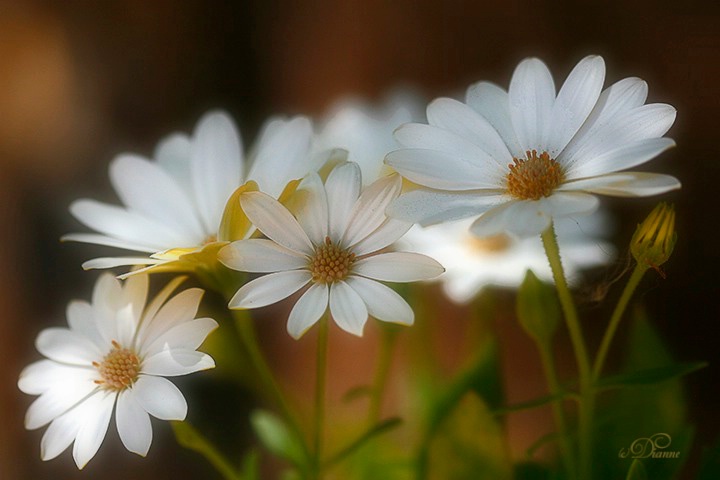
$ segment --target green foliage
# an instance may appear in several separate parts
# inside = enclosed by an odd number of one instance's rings
[[[626,480],[648,480],[647,470],[645,468],[643,463],[640,460],[636,459],[633,461],[626,477]]]
[[[207,459],[226,480],[255,480],[256,477],[251,477],[241,476],[235,469],[219,452],[214,445],[187,422],[172,421],[170,422],[178,444],[187,449],[192,450],[200,454]]]
[[[559,325],[561,319],[559,302],[555,289],[539,280],[532,271],[528,270],[517,295],[516,310],[519,321],[525,332],[540,344],[548,345]]]
[[[261,410],[255,410],[250,417],[250,422],[253,429],[264,447],[272,454],[287,461],[303,470],[309,465],[302,443],[290,429],[285,424],[281,419],[272,413]]]
[[[671,364],[663,367],[651,368],[603,378],[596,383],[596,387],[601,390],[607,390],[638,386],[650,385],[660,383],[681,377],[703,368],[707,366],[707,362],[686,362]]]

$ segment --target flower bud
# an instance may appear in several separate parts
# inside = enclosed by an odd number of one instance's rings
[[[659,267],[667,261],[672,253],[678,236],[675,231],[675,214],[673,206],[661,201],[637,228],[632,238],[630,247],[632,254],[638,263],[647,267],[656,269],[660,274],[664,276]]]
[[[554,288],[538,279],[531,270],[528,270],[518,292],[516,304],[517,315],[523,329],[535,340],[540,343],[549,343],[560,322],[560,310],[557,295]]]

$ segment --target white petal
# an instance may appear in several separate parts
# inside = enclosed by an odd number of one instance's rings
[[[156,146],[153,156],[159,166],[173,178],[184,192],[193,192],[191,166],[192,145],[190,139],[187,135],[179,133],[174,133],[162,139]]]
[[[18,388],[23,392],[32,395],[38,395],[58,385],[66,382],[68,377],[81,377],[90,378],[89,368],[71,366],[44,359],[33,363],[24,368],[19,376],[18,383]]]
[[[242,286],[229,302],[228,307],[232,309],[239,309],[258,308],[275,303],[293,294],[309,282],[312,277],[308,270],[295,270],[273,273],[263,276],[249,282]]]
[[[149,285],[149,275],[134,275],[125,280],[122,292],[123,296],[123,303],[129,304],[132,310],[133,326],[133,333],[139,324],[144,309],[147,302],[147,298]]]
[[[355,203],[359,196],[362,183],[361,172],[359,166],[351,161],[337,166],[330,173],[325,183],[329,212],[329,236],[333,239],[339,239],[345,231],[350,214]]]
[[[135,392],[133,388],[120,393],[117,400],[116,415],[116,424],[119,436],[126,449],[141,456],[146,456],[152,441],[152,429],[149,415],[140,405],[135,398]]]
[[[300,253],[311,254],[314,250],[309,238],[298,222],[287,209],[275,199],[262,192],[247,192],[240,195],[240,202],[244,212],[254,225],[265,235],[280,245]]]
[[[312,129],[309,119],[305,117],[296,117],[291,120],[279,122],[272,130],[267,133],[257,151],[248,178],[257,182],[261,190],[276,198],[281,194],[287,183],[291,180],[301,178],[311,170],[312,166],[309,160],[309,152]]]
[[[84,421],[78,432],[73,448],[73,457],[78,468],[81,469],[93,458],[100,446],[106,434],[114,404],[116,395],[108,393],[99,393],[89,398],[84,402],[83,407],[85,411]]]
[[[366,323],[368,315],[367,307],[359,295],[345,282],[341,281],[332,284],[330,288],[329,301],[330,310],[333,318],[338,326],[342,329],[350,333],[358,336],[362,336],[365,323]]]
[[[413,223],[391,218],[388,218],[382,225],[365,238],[353,245],[350,245],[350,249],[358,256],[378,251],[392,244],[398,240],[412,227]]]
[[[179,246],[185,246],[189,243],[194,244],[194,238],[190,238],[168,224],[157,220],[148,218],[138,213],[129,211],[121,207],[105,204],[94,200],[82,199],[71,203],[70,210],[73,216],[89,227],[105,235],[116,238],[122,241],[143,245],[148,249],[158,251]]]
[[[499,191],[446,192],[435,190],[420,189],[409,192],[397,198],[387,209],[387,214],[392,217],[413,223],[419,223],[423,225],[427,225],[470,217],[481,213],[501,202],[506,197]]]
[[[352,245],[364,239],[383,224],[387,219],[385,211],[390,202],[398,196],[402,187],[402,181],[400,175],[395,174],[379,179],[364,189],[353,208],[348,225],[341,242],[343,246]]]
[[[328,233],[328,203],[326,191],[321,179],[317,173],[312,172],[305,177],[296,190],[291,199],[291,204],[287,207],[297,219],[303,230],[305,231],[312,242],[317,245],[323,243]]]
[[[77,333],[65,328],[49,328],[41,331],[36,340],[36,347],[39,352],[48,358],[55,361],[75,365],[85,365],[89,366],[92,362],[103,358],[103,354],[93,342]]]
[[[74,369],[78,372],[67,372],[74,367],[65,367],[69,370],[57,371],[61,376],[57,378],[48,380],[47,384],[42,387],[36,383],[43,379],[37,375],[33,380],[33,390],[43,389],[43,393],[30,405],[25,416],[25,427],[30,430],[41,427],[64,413],[97,389],[97,385],[93,381],[93,373],[83,369]]]
[[[449,98],[439,98],[430,103],[427,108],[428,123],[452,132],[471,142],[489,155],[499,166],[504,166],[512,160],[512,155],[504,141],[490,122],[469,106]]]
[[[96,234],[76,233],[71,234],[67,234],[61,237],[61,241],[73,241],[107,246],[140,252],[155,253],[157,249],[148,247],[147,245],[140,243],[134,243],[117,239],[103,235]]]
[[[196,236],[200,239],[205,236],[204,231],[188,192],[183,191],[174,179],[157,165],[135,155],[122,155],[114,159],[110,166],[110,179],[121,200],[130,210],[135,211],[145,216],[173,226],[189,237]]]
[[[86,270],[114,268],[120,266],[139,266],[156,265],[167,262],[163,260],[159,260],[148,257],[102,257],[89,260],[82,264],[82,268]]]
[[[568,182],[561,189],[572,191],[579,190],[606,195],[624,197],[640,197],[656,195],[681,188],[680,182],[674,177],[662,174],[639,172],[622,172]]]
[[[283,247],[271,240],[263,239],[248,239],[234,242],[220,250],[218,254],[218,260],[229,268],[245,272],[264,273],[290,270],[307,267],[308,263],[308,257]]]
[[[177,276],[170,280],[167,284],[152,300],[145,309],[143,325],[141,325],[141,329],[145,327],[145,323],[154,318],[159,310],[169,297],[178,287],[182,283],[188,278],[184,276]]]
[[[524,60],[516,67],[511,80],[509,90],[509,106],[511,119],[520,144],[524,150],[533,150],[542,151],[546,150],[545,136],[548,129],[555,97],[555,89],[553,79],[546,65],[540,60],[536,58],[529,58]]]
[[[316,323],[325,312],[328,306],[328,285],[317,283],[310,287],[300,298],[296,303],[290,313],[287,325],[287,331],[293,338],[297,339],[301,337],[310,327]]]
[[[365,303],[369,314],[379,320],[406,325],[412,325],[414,321],[414,314],[411,308],[403,298],[390,288],[378,282],[361,277],[353,276],[347,279],[347,283],[358,293]]]
[[[581,60],[570,73],[560,90],[554,103],[550,123],[551,127],[547,133],[547,149],[553,159],[559,154],[578,131],[593,109],[601,92],[605,74],[605,65],[601,56],[588,56]]]
[[[491,83],[485,82],[478,82],[468,88],[466,95],[466,102],[470,106],[487,120],[494,128],[502,138],[512,156],[518,158],[524,157],[524,151],[518,141],[510,116],[508,93],[503,89]]]
[[[396,282],[409,282],[433,278],[443,273],[444,269],[438,262],[431,258],[421,254],[406,252],[389,252],[368,257],[357,261],[353,267],[353,273],[361,275],[378,280]]]
[[[98,330],[94,316],[94,312],[92,307],[89,303],[82,301],[73,301],[68,304],[66,311],[66,315],[70,329],[83,336],[91,341],[102,350],[106,345]]]
[[[55,458],[68,448],[75,439],[85,417],[85,408],[82,403],[52,421],[43,436],[40,444],[41,450],[41,460],[46,461]]]
[[[134,385],[133,392],[135,399],[145,411],[157,418],[164,420],[184,420],[187,414],[187,404],[185,399],[181,392],[173,383],[166,379],[161,377],[147,376],[141,376]]]
[[[204,293],[203,289],[195,288],[190,288],[179,293],[162,306],[154,317],[149,317],[146,315],[137,337],[137,340],[140,345],[148,345],[163,335],[175,326],[193,320],[197,312],[201,300]]]
[[[200,119],[193,134],[191,173],[194,182],[195,202],[204,221],[205,231],[214,232],[218,229],[227,199],[242,182],[243,169],[242,160],[242,146],[239,133],[232,119],[225,112],[209,112]]]
[[[146,355],[151,355],[159,352],[166,348],[195,350],[201,345],[209,334],[218,327],[218,323],[214,320],[210,318],[202,318],[183,323],[175,326],[156,339],[153,343],[141,347],[141,354]]]
[[[185,375],[199,371],[210,369],[215,367],[214,360],[208,354],[187,349],[174,349],[167,347],[160,352],[149,356],[142,363],[142,373],[147,375],[176,376]]]
[[[494,164],[490,167],[467,157],[459,157],[446,151],[408,148],[391,152],[385,158],[386,163],[412,182],[431,188],[455,191],[469,190],[485,188],[495,189],[501,186],[501,176],[499,168]]]
[[[675,146],[675,142],[669,138],[662,137],[660,138],[654,138],[628,143],[603,153],[593,159],[578,165],[567,174],[572,178],[585,178],[626,169],[645,163],[671,147]]]

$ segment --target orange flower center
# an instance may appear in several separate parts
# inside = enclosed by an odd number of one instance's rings
[[[506,178],[508,193],[514,197],[523,200],[538,200],[543,197],[548,197],[566,179],[562,166],[555,160],[550,158],[548,152],[542,152],[539,156],[536,150],[526,151],[526,159],[513,158],[513,164],[508,165],[510,170]]]
[[[347,250],[343,250],[338,246],[332,243],[330,238],[326,236],[325,243],[316,248],[315,255],[311,258],[309,266],[313,281],[319,283],[333,283],[342,280],[347,277],[355,260],[355,254]]]
[[[120,344],[113,340],[113,348],[103,359],[102,363],[92,362],[97,369],[102,379],[94,382],[107,389],[115,391],[121,391],[127,388],[137,379],[140,369],[140,362],[138,357],[133,350],[122,348]]]

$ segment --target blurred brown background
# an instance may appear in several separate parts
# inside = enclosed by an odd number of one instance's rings
[[[71,200],[83,196],[115,201],[107,179],[107,163],[120,151],[150,152],[160,136],[177,129],[188,131],[206,108],[223,107],[239,121],[247,146],[263,117],[275,113],[320,115],[340,95],[353,93],[376,99],[398,83],[415,85],[430,98],[459,91],[483,78],[506,87],[515,64],[527,55],[539,56],[549,64],[558,85],[573,65],[589,52],[604,55],[608,69],[606,85],[630,74],[648,80],[651,101],[668,102],[678,109],[678,118],[670,134],[679,146],[650,164],[650,169],[674,174],[683,181],[683,190],[667,197],[678,204],[679,244],[667,268],[668,280],[646,279],[639,292],[679,360],[709,360],[712,366],[686,379],[699,445],[714,442],[720,430],[720,369],[718,287],[717,203],[720,52],[720,4],[712,1],[470,1],[350,0],[213,2],[129,1],[0,1],[0,320],[0,479],[81,478],[201,478],[202,460],[176,447],[166,426],[158,422],[150,458],[143,460],[120,449],[112,429],[98,457],[80,474],[67,453],[46,465],[38,460],[40,432],[24,432],[21,419],[31,399],[16,390],[16,377],[24,365],[38,358],[32,340],[43,326],[63,323],[65,304],[72,298],[87,298],[96,275],[82,272],[80,266],[93,249],[57,242],[62,234],[78,228],[66,211]],[[623,222],[616,238],[620,247],[656,199],[608,203]],[[277,318],[273,330],[285,331]],[[522,362],[533,362],[533,351]],[[511,339],[517,328],[507,327]]]

